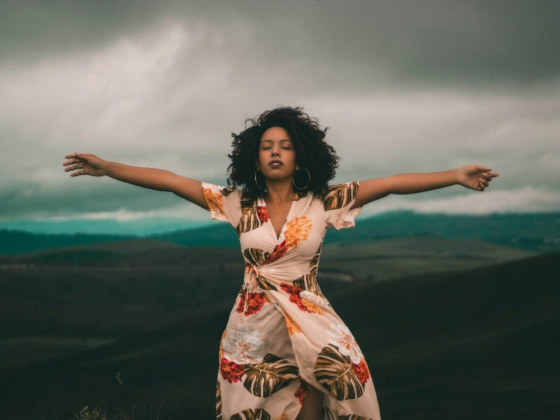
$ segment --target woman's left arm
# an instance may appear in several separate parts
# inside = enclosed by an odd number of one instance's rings
[[[390,194],[409,194],[428,191],[442,188],[457,184],[478,191],[483,191],[489,184],[493,178],[500,174],[491,172],[491,168],[475,164],[471,164],[463,167],[447,171],[428,173],[409,173],[399,174],[383,178],[379,178],[362,181],[361,180],[356,197],[356,202],[353,207],[359,207],[376,200],[384,197]]]

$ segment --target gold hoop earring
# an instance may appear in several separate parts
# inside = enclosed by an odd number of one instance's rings
[[[293,179],[293,184],[295,188],[300,189],[304,189],[308,187],[311,180],[311,176],[309,171],[305,168],[303,168],[307,171],[308,175],[308,182],[306,186],[302,187],[298,187],[295,183],[295,179]]]

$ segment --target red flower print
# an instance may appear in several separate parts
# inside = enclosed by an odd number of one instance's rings
[[[245,300],[244,294],[243,293],[239,293],[240,297],[239,303],[237,308],[237,312],[240,313],[242,313],[244,308]]]
[[[299,403],[302,405],[309,389],[310,385],[304,380],[300,377],[299,379],[300,383],[300,385],[296,390],[294,394],[295,397],[299,399]]]
[[[243,311],[244,306],[245,302],[245,289],[244,289],[238,293],[240,298],[239,299],[237,310],[238,313],[242,313]]]
[[[294,303],[298,306],[300,310],[312,313],[314,312],[307,307],[307,306],[302,303],[302,299],[299,294],[305,289],[302,289],[284,282],[280,284],[281,289],[290,294],[289,300]]]
[[[258,219],[264,222],[267,222],[269,218],[268,211],[267,207],[263,206],[257,206],[257,215]]]
[[[231,383],[238,382],[243,374],[245,370],[245,366],[241,364],[237,364],[233,361],[229,361],[227,358],[223,357],[220,363],[220,371],[224,379]]]
[[[259,293],[248,293],[248,309],[244,316],[247,316],[258,313],[264,305],[267,299],[265,297],[265,292]],[[244,310],[245,300],[245,293],[241,292],[240,295],[240,300],[237,308],[237,312],[241,314]]]
[[[361,384],[363,384],[368,381],[369,375],[369,371],[364,359],[363,358],[359,364],[351,363],[354,373],[358,379]]]
[[[268,264],[273,262],[277,260],[283,256],[288,250],[288,249],[285,245],[286,240],[284,240],[279,244],[277,245],[264,264]]]

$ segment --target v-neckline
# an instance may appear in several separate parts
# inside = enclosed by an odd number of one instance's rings
[[[296,193],[294,193],[290,207],[285,220],[281,228],[280,233],[278,237],[276,235],[276,231],[272,222],[269,211],[268,212],[268,207],[264,199],[265,198],[259,198],[262,204],[266,209],[266,214],[267,212],[268,219],[266,223],[268,223],[272,231],[273,235],[276,240],[276,243],[279,243],[282,236],[286,228],[287,224],[290,219],[290,215],[291,215],[294,204],[296,200]]]

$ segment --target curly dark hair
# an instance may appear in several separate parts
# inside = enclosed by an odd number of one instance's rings
[[[259,189],[255,183],[256,160],[258,159],[260,140],[264,132],[272,127],[283,127],[291,137],[296,154],[296,161],[303,169],[294,173],[294,181],[296,185],[307,185],[305,189],[295,189],[297,193],[302,194],[311,191],[317,196],[324,199],[327,192],[328,182],[334,178],[340,157],[336,153],[333,147],[324,141],[328,127],[323,130],[319,127],[318,118],[312,118],[299,107],[282,106],[264,112],[255,120],[251,118],[245,120],[245,127],[250,120],[252,126],[247,128],[238,135],[232,132],[233,142],[233,152],[227,156],[232,160],[227,170],[230,174],[227,182],[230,187],[241,187],[243,194],[250,199],[255,199],[264,195],[264,190]],[[257,180],[261,186],[265,185],[263,173],[257,172]],[[311,180],[308,186],[309,176],[305,168],[311,173]]]

